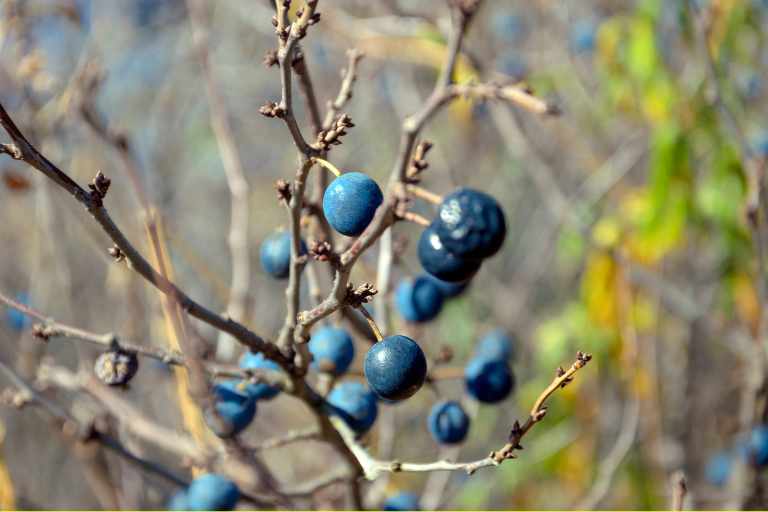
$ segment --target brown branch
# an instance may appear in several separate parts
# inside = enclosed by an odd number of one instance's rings
[[[357,79],[357,67],[360,60],[364,57],[363,53],[354,48],[350,48],[346,53],[348,61],[346,68],[342,70],[342,82],[337,97],[332,101],[328,101],[328,109],[324,120],[322,124],[323,129],[328,129],[339,114],[345,105],[352,97],[352,93],[354,85]]]
[[[677,511],[684,510],[685,500],[688,490],[686,477],[682,471],[677,471],[671,476],[670,480],[672,489],[671,510]]]
[[[442,203],[443,197],[426,189],[416,185],[407,184],[406,188],[407,192],[415,197],[423,199],[433,204],[438,205]]]

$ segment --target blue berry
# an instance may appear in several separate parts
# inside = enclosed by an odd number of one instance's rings
[[[212,473],[207,473],[193,480],[186,492],[187,504],[190,510],[233,510],[241,496],[238,488],[232,481],[221,475]]]
[[[358,382],[347,381],[337,384],[329,394],[326,401],[332,412],[342,418],[352,430],[359,434],[366,433],[375,422],[378,412],[378,406],[376,397],[366,386]]]
[[[443,444],[454,444],[462,442],[466,438],[470,425],[470,419],[458,402],[452,401],[443,401],[435,404],[432,408],[428,417],[427,422],[428,428],[431,434],[436,441]]]
[[[454,283],[467,281],[477,272],[481,264],[481,259],[462,257],[448,251],[433,228],[429,227],[423,231],[418,244],[418,256],[423,269],[434,277],[443,281]]]
[[[329,326],[325,326],[320,328],[312,335],[308,345],[309,350],[313,357],[312,367],[318,370],[332,373],[335,375],[340,375],[346,372],[354,358],[355,350],[353,340],[347,331],[343,329]]]
[[[383,195],[377,183],[365,174],[358,172],[350,172],[341,175],[331,182],[324,193],[323,202],[323,212],[330,225],[339,233],[349,236],[356,236],[362,233],[374,217],[375,211],[383,201]]]
[[[364,373],[371,389],[381,398],[388,401],[396,401],[408,398],[421,388],[426,377],[427,369],[426,359],[422,350],[416,342],[410,338],[402,335],[396,335],[387,337],[373,345],[366,355],[364,362]]]
[[[415,494],[408,492],[401,492],[392,496],[385,500],[383,508],[386,511],[399,511],[420,510],[419,498]]]
[[[514,378],[508,363],[505,361],[475,357],[468,364],[465,368],[465,385],[468,393],[480,402],[489,403],[496,403],[505,399],[513,389],[514,383]]]
[[[256,400],[247,394],[245,389],[240,390],[240,380],[228,380],[216,384],[213,389],[215,400],[215,410],[220,418],[213,418],[206,412],[206,421],[217,436],[227,438],[237,435],[250,425],[256,413]]]
[[[475,349],[475,354],[486,359],[496,359],[506,361],[512,359],[513,341],[511,336],[502,329],[496,329],[489,332],[480,339]]]
[[[752,144],[753,150],[759,158],[768,158],[768,131],[762,133],[755,137]]]
[[[262,242],[260,249],[260,260],[263,270],[274,278],[283,279],[289,277],[291,250],[291,234],[287,231],[278,231],[271,235]],[[302,239],[300,255],[306,254],[307,250],[306,245]]]
[[[497,60],[497,68],[503,73],[508,76],[513,80],[518,82],[524,80],[528,72],[528,66],[524,59],[518,55],[512,54],[505,54]]]
[[[426,322],[435,318],[441,311],[444,299],[443,295],[439,288],[434,281],[426,277],[418,277],[413,280],[409,279],[401,281],[395,292],[395,304],[401,316],[406,320],[410,322]]]
[[[480,191],[468,188],[460,188],[444,198],[439,208],[433,227],[440,240],[448,251],[462,257],[480,259],[492,256],[502,247],[506,234],[506,223],[503,211],[497,201],[491,196]]]
[[[6,318],[8,326],[15,331],[23,331],[30,327],[32,321],[27,315],[9,306],[6,311]],[[23,292],[16,295],[15,300],[23,305],[28,306],[30,302],[29,295]]]
[[[280,371],[280,366],[275,362],[265,357],[262,353],[246,352],[241,358],[239,364],[241,368],[248,369],[263,369],[276,371]],[[281,390],[277,387],[271,386],[264,383],[250,383],[246,385],[246,393],[251,397],[257,400],[264,399],[270,399],[277,395]]]
[[[580,20],[572,28],[570,36],[570,42],[572,50],[577,53],[590,53],[595,50],[596,40],[597,26],[595,22],[591,20]]]
[[[457,283],[453,282],[444,281],[435,277],[427,273],[421,275],[433,282],[439,289],[445,299],[456,297],[464,292],[469,285],[469,281],[461,282]]]
[[[493,26],[495,33],[508,43],[513,43],[520,42],[526,36],[526,28],[523,18],[515,14],[500,14],[494,17]]]
[[[724,486],[727,482],[730,476],[732,468],[732,454],[725,452],[720,452],[711,458],[706,465],[705,471],[706,479],[712,484],[718,486]]]
[[[747,446],[748,448],[748,455],[751,462],[758,466],[763,466],[768,465],[768,426],[762,425],[753,429],[750,435]]]

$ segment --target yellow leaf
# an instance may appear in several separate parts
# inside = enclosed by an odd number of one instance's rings
[[[581,285],[582,296],[590,318],[596,325],[613,330],[617,330],[618,322],[616,288],[618,269],[613,257],[605,252],[592,252],[587,261]]]

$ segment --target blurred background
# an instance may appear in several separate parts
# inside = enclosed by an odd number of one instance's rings
[[[413,461],[481,458],[503,445],[513,420],[523,418],[558,366],[571,364],[578,349],[595,357],[570,386],[553,397],[547,418],[528,435],[518,459],[476,474],[397,474],[372,485],[382,497],[402,489],[417,493],[434,508],[669,508],[671,473],[682,468],[688,480],[690,506],[702,509],[744,504],[765,509],[762,481],[731,470],[751,428],[765,416],[764,325],[760,254],[765,225],[760,169],[768,157],[768,2],[758,0],[638,1],[487,0],[471,27],[455,77],[457,81],[520,81],[563,109],[560,117],[544,118],[506,105],[459,100],[436,117],[422,135],[434,143],[423,185],[441,195],[465,185],[491,193],[505,208],[509,230],[504,250],[485,264],[465,294],[448,302],[437,320],[419,327],[408,325],[394,313],[389,329],[413,336],[433,358],[446,346],[453,350],[452,366],[463,366],[479,336],[499,326],[514,334],[517,391],[499,406],[470,406],[476,416],[467,443],[446,455],[430,438],[424,423],[436,393],[427,387],[401,405],[386,406],[366,442],[376,454]],[[219,141],[212,127],[206,81],[184,0],[3,0],[0,21],[0,99],[20,126],[51,160],[84,185],[100,170],[113,180],[107,204],[117,224],[149,256],[144,205],[150,204],[173,277],[188,294],[217,312],[227,310],[232,268],[229,246],[230,195]],[[174,335],[156,291],[108,255],[109,241],[77,203],[52,183],[23,164],[4,157],[0,161],[0,292],[19,298],[60,321],[98,332],[112,332],[159,347],[173,347]],[[395,159],[402,119],[419,108],[431,90],[444,54],[449,17],[444,1],[320,1],[321,21],[301,44],[321,107],[337,95],[349,47],[365,52],[347,111],[356,125],[329,157],[341,169],[365,171],[383,186]],[[263,336],[275,337],[284,319],[284,283],[270,279],[258,266],[258,243],[288,220],[273,191],[274,180],[293,177],[297,156],[284,124],[257,113],[262,103],[280,100],[279,72],[262,64],[264,53],[277,45],[268,0],[205,2],[208,62],[247,182],[249,266],[245,323]],[[104,508],[96,482],[106,472],[127,508],[161,508],[174,488],[93,447],[78,446],[53,431],[46,417],[34,408],[1,407],[0,494],[5,508]],[[31,336],[28,320],[10,313],[0,325],[0,358],[30,378],[45,357],[72,368],[96,359],[97,349],[63,340],[44,344]],[[188,400],[166,365],[146,360],[125,395],[160,424],[182,431]],[[309,441],[262,452],[261,457],[280,480],[303,482],[342,462],[329,446]],[[244,439],[258,442],[308,424],[312,416],[295,398],[283,396],[262,404]],[[421,272],[414,248],[422,227],[401,223],[394,228],[396,254],[392,283]],[[136,451],[182,471],[182,463],[124,434],[121,438]],[[376,281],[376,246],[358,263],[352,282]],[[331,486],[304,506],[344,507],[345,490]],[[79,397],[52,391],[49,396],[79,414],[94,414],[93,404]],[[438,382],[440,397],[462,399],[461,380]],[[306,108],[298,92],[294,103],[305,134],[311,133]],[[212,347],[219,336],[208,327],[194,324]],[[358,370],[367,341],[356,334]],[[433,207],[417,202],[415,209],[431,219]],[[323,294],[328,292],[327,273],[318,268]],[[240,353],[224,351],[219,357],[234,360]],[[301,307],[310,305],[305,281]]]

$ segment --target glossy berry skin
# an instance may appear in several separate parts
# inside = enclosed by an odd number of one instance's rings
[[[433,280],[426,277],[418,277],[414,279],[407,279],[400,282],[395,292],[395,304],[400,315],[407,321],[416,323],[427,322],[435,318],[441,310],[443,305],[444,297],[440,289]]]
[[[287,231],[278,231],[271,235],[262,242],[260,249],[260,259],[261,265],[264,271],[271,276],[277,279],[283,279],[289,277],[291,250],[291,234]],[[300,255],[306,254],[307,250],[306,245],[302,239]]]
[[[216,435],[222,438],[229,438],[238,434],[250,425],[256,413],[256,400],[247,394],[245,389],[240,390],[240,380],[228,380],[216,384],[213,389],[215,400],[215,408],[219,418],[206,418],[207,422]]]
[[[497,201],[489,195],[483,192],[468,188],[461,188],[445,197],[438,210],[438,215],[433,224],[435,232],[439,237],[442,243],[449,252],[462,257],[480,259],[492,256],[502,247],[506,234],[506,223],[503,211]]]
[[[23,331],[30,327],[32,323],[31,319],[23,313],[13,308],[6,308],[6,320],[9,328],[15,331]],[[30,301],[28,293],[20,293],[15,297],[15,301],[28,306]]]
[[[420,277],[425,277],[434,283],[440,291],[445,299],[453,298],[462,294],[467,288],[469,284],[469,281],[455,283],[444,281],[433,276],[427,273],[423,273]]]
[[[248,369],[262,369],[280,371],[280,366],[275,362],[265,357],[262,353],[246,352],[241,358],[239,364],[241,368]],[[249,383],[246,387],[246,393],[251,397],[257,400],[270,399],[279,394],[280,389],[264,383]]]
[[[762,425],[753,429],[749,437],[747,444],[749,460],[758,467],[762,467],[768,465],[768,426]]]
[[[234,509],[240,497],[240,492],[238,488],[232,481],[221,475],[213,473],[207,473],[193,480],[186,492],[186,500],[190,510],[230,510]]]
[[[332,413],[342,418],[352,430],[359,434],[367,432],[374,423],[378,413],[378,405],[376,397],[363,383],[351,381],[345,381],[336,385],[329,394],[326,401],[330,408]]]
[[[504,361],[510,360],[513,355],[513,340],[511,336],[502,329],[496,329],[489,332],[482,337],[477,344],[475,350],[475,355],[488,359],[496,359]]]
[[[480,402],[487,403],[496,403],[505,399],[513,389],[514,383],[514,377],[506,361],[481,357],[474,357],[465,368],[465,385],[469,394]]]
[[[394,335],[385,338],[372,346],[366,355],[364,362],[364,373],[372,391],[381,398],[388,401],[398,401],[408,398],[421,388],[426,377],[427,369],[426,359],[422,350],[416,342],[410,338],[402,335]]]
[[[312,335],[308,345],[309,350],[313,357],[312,367],[317,370],[331,373],[335,375],[340,375],[346,372],[354,358],[355,352],[354,344],[352,338],[346,330],[340,328],[329,326],[325,326],[320,328]]]
[[[470,419],[465,412],[459,403],[454,401],[443,401],[437,403],[433,406],[427,419],[427,423],[428,429],[432,436],[438,443],[445,444],[454,444],[462,442],[466,438],[470,425]]]
[[[323,197],[323,212],[330,225],[341,234],[348,236],[356,236],[362,233],[371,221],[377,208],[383,203],[383,195],[377,183],[365,174],[358,172],[350,172],[341,175],[332,181],[327,188]]]
[[[708,462],[705,469],[705,475],[708,482],[716,486],[724,486],[729,480],[732,468],[733,456],[727,452],[720,452],[713,456]]]
[[[383,509],[386,511],[399,511],[420,510],[419,499],[415,494],[408,492],[401,492],[386,499],[383,505]]]
[[[418,257],[423,269],[432,276],[443,281],[454,283],[463,283],[471,278],[481,266],[482,259],[462,257],[448,251],[435,231],[433,227],[427,227],[422,233],[418,245]]]

